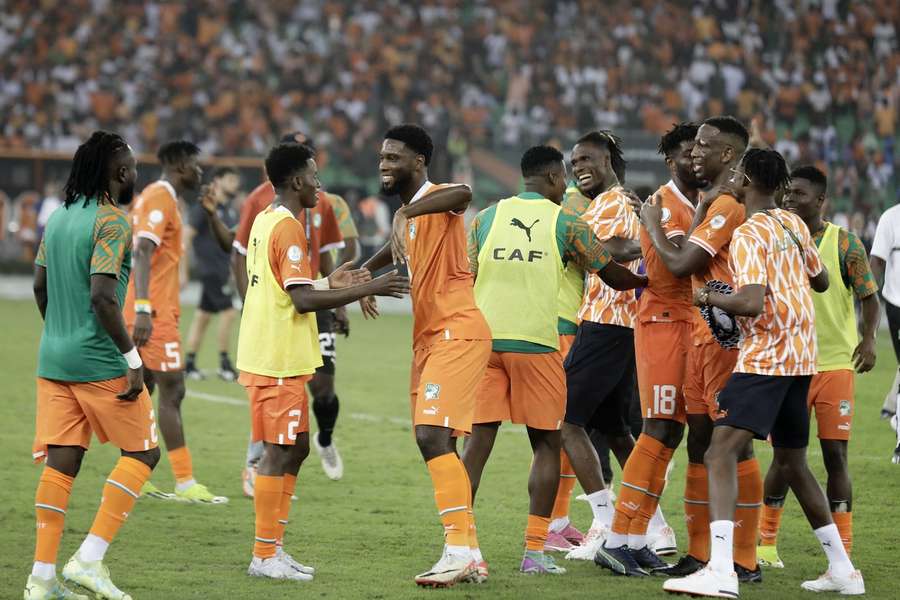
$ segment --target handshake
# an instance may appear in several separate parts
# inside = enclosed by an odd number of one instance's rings
[[[375,296],[387,296],[397,298],[401,298],[410,291],[410,283],[408,278],[399,274],[396,269],[374,278],[369,270],[365,268],[352,269],[352,263],[348,262],[340,266],[328,277],[329,287],[335,289],[358,287],[362,295],[359,300],[362,311],[365,318],[376,318],[379,314]]]

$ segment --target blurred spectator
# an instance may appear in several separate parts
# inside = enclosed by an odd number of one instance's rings
[[[37,237],[38,243],[43,237],[43,232],[50,217],[62,203],[60,196],[62,189],[59,182],[50,180],[45,186],[43,199],[41,201],[37,219]]]
[[[358,222],[359,239],[362,249],[362,257],[360,264],[364,262],[382,248],[388,240],[391,229],[391,214],[387,203],[378,196],[374,195],[365,198],[358,203],[357,207],[359,215]]]

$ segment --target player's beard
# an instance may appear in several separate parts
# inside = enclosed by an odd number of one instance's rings
[[[398,176],[394,176],[393,182],[389,186],[383,183],[381,187],[382,192],[386,195],[394,195],[398,194],[400,190],[408,184],[412,177],[409,173]]]
[[[130,205],[134,197],[134,192],[135,186],[132,182],[132,184],[125,188],[121,190],[117,199],[117,204],[120,206],[125,206]]]

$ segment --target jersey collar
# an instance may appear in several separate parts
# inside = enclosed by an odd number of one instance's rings
[[[540,194],[535,192],[526,192],[521,193],[517,195],[518,198],[528,200],[541,200],[546,198]]]
[[[426,179],[426,180],[415,194],[409,203],[411,204],[415,202],[425,195],[428,194],[427,193],[433,185],[430,181]]]
[[[669,181],[666,185],[675,195],[678,198],[693,212],[695,211],[695,207],[690,201],[680,190],[673,180],[669,180]]]

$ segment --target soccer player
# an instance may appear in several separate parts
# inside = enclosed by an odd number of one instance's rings
[[[23,595],[26,600],[65,599],[87,600],[87,596],[74,593],[56,579],[56,561],[72,487],[93,434],[103,443],[110,441],[120,449],[122,455],[106,480],[99,510],[85,540],[63,569],[63,578],[86,589],[99,598],[122,600],[130,597],[113,584],[103,560],[111,542],[132,511],[140,490],[160,458],[152,402],[143,383],[142,361],[122,318],[121,308],[131,268],[131,229],[123,207],[131,203],[137,174],[134,154],[121,136],[99,130],[77,149],[65,189],[65,202],[49,219],[36,261],[34,295],[44,323],[38,359],[36,434],[34,444],[34,458],[47,460],[35,496],[37,523],[35,561]]]
[[[469,233],[468,255],[475,282],[475,298],[493,333],[492,353],[484,379],[478,388],[472,434],[466,441],[462,457],[471,481],[473,499],[502,420],[526,425],[534,454],[529,483],[530,507],[525,537],[526,549],[520,571],[534,574],[565,574],[544,551],[558,485],[561,442],[559,431],[565,412],[565,375],[558,328],[558,298],[566,263],[577,262],[586,272],[597,273],[615,289],[632,289],[646,284],[646,279],[615,263],[579,216],[560,207],[566,187],[566,173],[562,154],[551,146],[531,147],[520,160],[525,192],[487,208],[476,216]]]
[[[641,231],[641,244],[646,272],[652,284],[641,295],[635,327],[635,347],[643,429],[623,471],[623,485],[617,504],[612,531],[598,553],[599,564],[621,574],[641,574],[638,568],[651,573],[668,567],[649,546],[647,532],[649,523],[658,506],[671,457],[683,437],[685,412],[683,391],[687,355],[690,347],[693,316],[691,281],[689,276],[678,277],[672,274],[658,256],[648,231],[645,226]],[[662,241],[681,247],[692,225],[701,185],[693,171],[691,155],[698,126],[691,122],[676,125],[661,138],[658,152],[664,155],[671,178],[642,209],[642,220],[653,220],[659,226],[652,231]]]
[[[465,466],[457,455],[454,431],[471,432],[476,393],[491,353],[491,331],[475,302],[472,277],[466,254],[466,237],[463,215],[471,199],[471,190],[466,185],[434,185],[428,179],[428,168],[433,152],[433,142],[425,130],[417,125],[406,124],[393,127],[386,132],[380,153],[379,169],[384,193],[399,195],[404,205],[395,213],[391,241],[362,266],[374,272],[394,262],[406,262],[410,274],[413,311],[413,361],[410,384],[410,401],[416,441],[432,479],[437,507],[445,531],[445,548],[442,556],[433,567],[415,578],[416,583],[423,586],[446,587],[463,580],[483,581],[487,574],[487,566],[477,546],[470,483]],[[360,301],[365,317],[377,315],[377,306],[371,297]]]
[[[620,462],[625,462],[634,443],[627,421],[627,410],[635,392],[633,328],[636,310],[635,291],[617,291],[605,285],[597,275],[590,275],[578,317],[581,321],[575,341],[565,361],[567,389],[567,406],[562,431],[563,445],[592,509],[593,517],[592,525],[581,546],[570,551],[566,558],[592,559],[602,543],[612,519],[611,501],[597,454],[586,430],[588,426],[608,436],[610,447]],[[606,132],[591,132],[579,139],[572,150],[571,160],[574,175],[580,188],[598,192],[583,218],[614,258],[627,257],[626,267],[637,273],[640,253],[638,218],[619,185],[616,166],[625,164],[618,140]]]
[[[185,370],[186,377],[201,381],[206,377],[196,366],[196,353],[204,337],[213,314],[219,316],[218,344],[219,350],[219,363],[218,376],[225,381],[234,381],[237,375],[229,357],[232,326],[237,313],[234,308],[230,283],[230,269],[228,248],[223,250],[209,217],[215,215],[225,228],[230,230],[237,225],[237,212],[231,205],[240,185],[240,175],[234,167],[218,167],[213,173],[207,194],[213,202],[210,207],[200,202],[192,207],[186,234],[185,247],[192,245],[202,286],[200,301],[188,337]]]
[[[692,276],[693,288],[705,287],[710,280],[734,286],[729,263],[729,246],[733,231],[746,220],[744,207],[732,195],[716,192],[731,180],[750,139],[748,130],[735,118],[724,116],[707,119],[699,128],[691,154],[696,178],[711,185],[698,204],[691,231],[680,246],[667,239],[662,228],[660,210],[648,212],[643,220],[656,254],[670,273],[677,277]],[[699,313],[694,311],[693,341],[688,354],[684,390],[687,423],[689,428],[687,443],[688,464],[684,503],[689,543],[688,552],[665,573],[672,576],[686,575],[701,569],[708,559],[710,546],[707,478],[704,457],[712,432],[712,424],[718,416],[717,397],[731,373],[737,360],[737,350],[720,345]],[[739,524],[734,537],[736,570],[742,582],[760,581],[762,576],[756,558],[758,522],[763,493],[759,464],[753,453],[752,443],[748,442],[741,453],[737,471],[739,496],[735,521]]]
[[[151,482],[145,482],[142,494],[159,499],[175,499],[204,504],[220,504],[229,501],[226,497],[214,495],[194,478],[191,454],[186,444],[181,412],[185,391],[180,345],[179,321],[180,311],[180,264],[183,252],[182,235],[183,226],[178,201],[187,191],[199,189],[203,172],[198,161],[200,149],[191,142],[179,140],[163,144],[157,154],[163,170],[162,177],[143,190],[131,212],[134,237],[133,276],[130,281],[124,307],[124,315],[145,365],[144,377],[151,392],[157,386],[159,390],[159,425],[176,482],[174,494],[163,492]]]
[[[242,316],[238,347],[237,365],[241,372],[240,381],[247,389],[251,405],[253,440],[264,443],[263,456],[259,463],[254,500],[256,518],[253,557],[247,573],[252,576],[304,581],[313,579],[314,570],[297,562],[283,548],[283,539],[299,469],[309,452],[309,419],[305,385],[321,362],[314,311],[333,308],[372,294],[400,296],[408,290],[408,281],[392,272],[371,281],[366,270],[349,271],[346,264],[327,279],[313,280],[309,242],[299,218],[305,210],[316,205],[320,185],[313,150],[307,146],[291,142],[278,144],[269,153],[265,161],[266,171],[276,194],[271,206],[257,217],[250,232],[247,275],[249,283]]]
[[[832,274],[830,287],[824,293],[813,293],[818,354],[817,371],[811,381],[808,403],[815,411],[821,448],[828,477],[827,494],[832,516],[848,554],[852,545],[852,490],[847,461],[848,445],[854,408],[854,370],[864,374],[873,368],[876,358],[876,337],[880,314],[877,289],[864,246],[855,234],[824,220],[822,215],[826,198],[827,179],[825,174],[814,166],[804,166],[792,171],[789,190],[783,201],[783,208],[799,216],[808,227],[825,267]],[[777,551],[776,540],[788,484],[778,462],[773,462],[765,478],[765,497],[760,529],[760,546],[757,551],[761,565],[784,567]],[[854,298],[861,302],[862,338],[858,340]]]
[[[837,591],[845,595],[864,594],[863,576],[854,569],[834,525],[825,496],[805,462],[809,430],[807,399],[812,376],[816,373],[815,311],[810,287],[821,294],[829,288],[829,277],[806,225],[796,214],[775,207],[774,193],[791,180],[782,155],[769,149],[749,149],[742,159],[734,184],[743,197],[748,219],[734,231],[729,262],[734,276],[736,292],[727,295],[702,286],[694,291],[695,305],[714,307],[737,317],[742,336],[738,361],[718,399],[722,415],[717,421],[705,459],[709,475],[709,502],[712,548],[708,565],[689,577],[667,580],[662,588],[667,591],[717,597],[737,598],[739,586],[732,556],[739,456],[752,440],[771,437],[775,462],[793,490],[828,559],[829,569],[820,579],[804,582],[801,588],[812,591]]]
[[[900,364],[900,282],[900,230],[900,205],[895,205],[884,212],[878,222],[871,252],[871,267],[879,283],[884,283],[881,287],[883,300],[896,359]],[[882,418],[889,418],[897,414],[898,403],[900,403],[900,367],[886,396],[881,413]],[[894,462],[900,462],[900,442],[894,457]],[[900,437],[900,425],[896,427]]]
[[[330,311],[321,311],[317,318],[323,362],[309,383],[313,398],[313,411],[317,419],[318,433],[313,439],[314,446],[321,457],[323,469],[329,478],[334,480],[341,479],[343,472],[342,459],[331,439],[337,418],[338,402],[334,389],[335,354],[333,329],[335,319]],[[338,220],[333,209],[332,195],[320,190],[317,205],[310,209],[304,209],[301,220],[307,232],[311,248],[310,261],[314,273],[332,273],[334,268],[331,250],[340,250],[345,253],[343,262],[355,260],[356,256],[348,256]],[[247,245],[251,228],[256,216],[271,204],[275,194],[271,182],[265,181],[249,194],[241,210],[240,219],[233,244],[232,267],[239,294],[243,300],[247,287],[246,263]],[[244,494],[252,498],[256,464],[262,456],[262,444],[249,443],[247,451],[246,465],[241,474]],[[281,142],[303,143],[316,150],[310,139],[299,131],[282,136]],[[341,306],[336,312],[338,323],[345,328],[347,322],[345,308]]]

